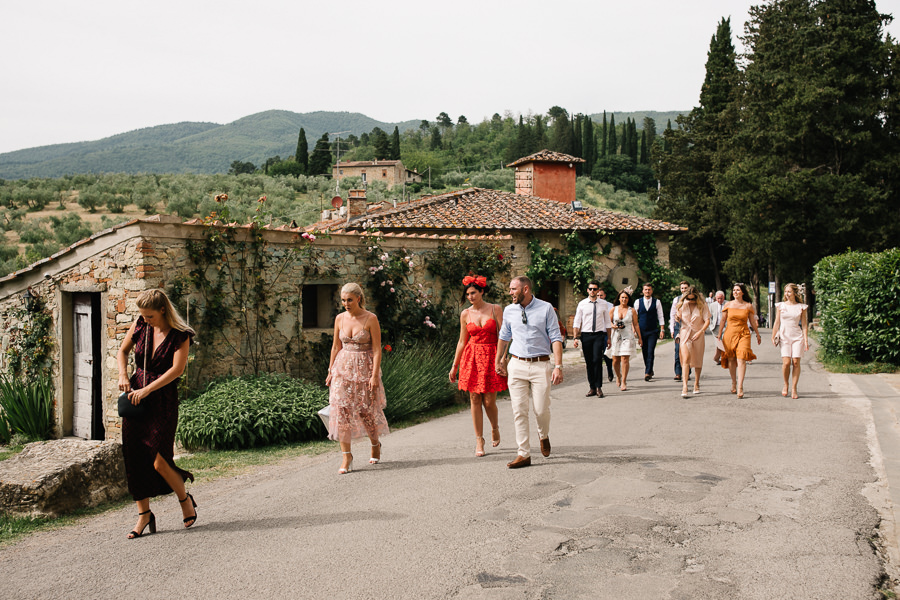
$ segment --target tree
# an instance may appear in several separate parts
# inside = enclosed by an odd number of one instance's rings
[[[300,173],[305,174],[308,169],[309,158],[308,153],[308,144],[304,128],[301,128],[298,137],[297,147],[295,153],[295,162],[301,166]]]
[[[605,158],[607,155],[607,149],[608,125],[606,116],[606,112],[604,109],[603,114],[602,128],[601,135],[599,142],[599,151],[598,158]]]
[[[585,161],[583,168],[583,173],[589,176],[591,173],[595,162],[596,142],[594,138],[593,126],[592,121],[589,117],[585,117],[582,126],[582,157]]]
[[[391,139],[390,156],[390,160],[400,160],[401,156],[400,135],[398,126],[395,126]]]
[[[467,119],[464,115],[460,115],[457,120],[457,125],[467,124],[469,123]]]
[[[380,127],[374,127],[371,134],[372,144],[374,148],[376,160],[383,160],[390,159],[391,155],[391,143],[386,133]]]
[[[333,157],[330,148],[328,133],[324,133],[321,138],[317,141],[312,153],[309,163],[309,175],[322,175],[330,173],[332,164]]]
[[[570,123],[566,111],[558,107],[554,107],[550,110],[558,109],[563,112],[555,112],[556,116],[553,120],[550,131],[549,149],[559,152],[570,154],[574,154],[574,134]]]
[[[440,130],[437,126],[431,127],[431,135],[430,150],[440,150],[442,147],[442,139]]]
[[[443,129],[447,129],[452,128],[453,124],[452,120],[446,112],[441,112],[436,119],[437,125]]]
[[[607,155],[612,156],[617,154],[618,146],[614,112],[610,117],[610,122],[607,137]]]

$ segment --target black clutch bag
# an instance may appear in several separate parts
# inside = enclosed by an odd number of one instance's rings
[[[144,417],[147,411],[145,402],[136,405],[132,404],[129,398],[128,399],[129,392],[125,391],[120,394],[118,398],[118,413],[120,417],[134,419],[140,419]]]
[[[131,400],[128,398],[129,392],[124,390],[118,397],[118,413],[120,417],[134,419],[140,419],[146,416],[147,411],[146,398],[140,403],[136,405],[131,403]],[[146,386],[146,376],[147,346],[148,346],[147,337],[152,336],[152,329],[151,329],[145,337],[144,352],[144,386]]]

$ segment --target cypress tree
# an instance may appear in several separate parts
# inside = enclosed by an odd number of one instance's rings
[[[328,174],[330,170],[333,157],[331,152],[328,134],[326,132],[316,143],[309,164],[309,175],[317,175]]]
[[[607,155],[612,156],[617,154],[618,145],[614,113],[611,114],[607,140]]]
[[[640,164],[649,164],[649,160],[647,143],[647,139],[646,130],[642,129],[641,133],[640,148]]]
[[[637,164],[638,158],[638,150],[639,142],[636,127],[636,123],[634,119],[631,118],[629,128],[630,132],[629,137],[629,155],[633,163]]]
[[[607,157],[607,133],[608,127],[606,113],[604,109],[603,114],[602,128],[601,135],[599,142],[599,157],[602,159]]]
[[[547,138],[546,129],[541,115],[535,115],[535,122],[532,139],[532,145],[529,154],[537,152],[546,148],[547,146]]]
[[[401,160],[400,139],[399,129],[396,125],[392,135],[391,141],[390,154],[390,160]]]
[[[308,144],[304,128],[301,127],[298,137],[297,147],[295,153],[295,160],[301,167],[301,173],[306,174],[308,170],[309,157],[308,150]]]
[[[583,121],[582,136],[582,157],[585,161],[583,168],[583,173],[588,176],[591,174],[595,160],[595,143],[592,120],[586,116]]]

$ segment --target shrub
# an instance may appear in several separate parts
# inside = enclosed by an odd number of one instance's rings
[[[211,383],[202,395],[181,404],[177,438],[186,448],[239,449],[321,438],[327,433],[316,412],[328,403],[328,390],[322,387],[282,375],[265,374],[258,376],[247,376],[216,381]]]
[[[0,429],[6,429],[7,433],[20,433],[33,440],[40,440],[47,439],[51,431],[51,408],[53,396],[53,388],[51,379],[47,376],[39,376],[32,380],[5,376],[0,376],[0,411],[8,426],[0,425]]]
[[[822,333],[820,339],[826,357],[834,359],[844,357],[859,362],[883,362],[900,366],[900,347],[896,344],[900,336],[900,319],[896,306],[896,299],[900,291],[900,247],[879,253],[849,252],[824,258],[814,268],[814,288]]]
[[[8,444],[11,438],[11,432],[7,421],[4,413],[0,410],[0,444],[4,445]]]
[[[450,404],[455,397],[456,387],[449,382],[447,375],[452,364],[455,350],[455,344],[438,345],[420,343],[383,352],[382,375],[387,401],[385,414],[389,423],[406,419],[416,414]]]

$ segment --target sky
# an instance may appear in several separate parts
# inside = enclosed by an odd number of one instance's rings
[[[697,104],[710,40],[721,17],[730,17],[738,51],[749,7],[762,0],[515,0],[456,0],[449,2],[398,0],[277,0],[159,0],[155,2],[43,0],[1,0],[0,57],[0,152],[60,143],[94,140],[136,129],[189,120],[224,124],[265,110],[358,112],[381,121],[432,120],[442,111],[475,123],[496,113],[543,113],[556,104],[573,113],[688,110]],[[875,0],[879,11],[900,17],[900,0]],[[900,23],[894,21],[885,30],[900,39]]]

